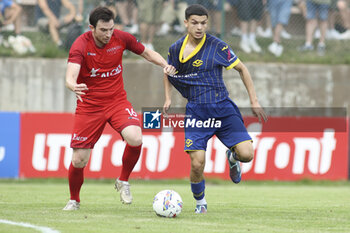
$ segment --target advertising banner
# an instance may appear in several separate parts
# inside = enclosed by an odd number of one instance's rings
[[[0,112],[0,178],[11,178],[18,177],[19,165],[19,142],[20,130],[19,132],[20,126],[20,113]]]
[[[255,156],[253,162],[242,164],[243,180],[286,180],[313,179],[344,180],[348,178],[348,141],[347,122],[346,118],[326,117],[270,117],[268,123],[260,124],[254,117],[245,117],[245,123],[252,138],[255,151]],[[67,170],[71,162],[72,152],[70,146],[71,132],[73,125],[73,114],[53,114],[25,113],[21,115],[20,177],[67,177]],[[130,178],[157,179],[163,179],[184,178],[189,176],[190,168],[190,157],[183,151],[184,145],[184,132],[167,130],[167,131],[143,131],[143,147],[141,156]],[[122,159],[125,144],[120,135],[107,125],[104,132],[92,151],[89,162],[85,169],[85,177],[92,178],[115,178],[119,176],[121,171]],[[206,156],[205,176],[225,179],[229,179],[229,171],[225,154],[226,148],[218,138],[214,137],[208,142]],[[310,123],[318,126],[311,130],[302,130],[309,129]]]

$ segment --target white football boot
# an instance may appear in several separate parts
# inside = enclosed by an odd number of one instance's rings
[[[119,178],[117,178],[115,184],[115,189],[117,189],[118,193],[120,190],[120,199],[123,204],[131,204],[133,199],[130,190],[130,185],[129,183],[124,181],[120,181]]]
[[[70,211],[75,210],[79,210],[80,208],[80,203],[74,200],[69,200],[67,204],[63,209],[63,210]]]

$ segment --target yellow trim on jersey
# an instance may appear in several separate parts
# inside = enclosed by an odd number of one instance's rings
[[[230,150],[231,150],[238,145],[244,142],[248,141],[253,142],[253,140],[247,140],[240,142],[230,148]]]
[[[207,152],[205,150],[199,149],[197,150],[184,150],[185,152],[192,151],[202,151]]]
[[[183,58],[184,51],[186,44],[187,44],[189,35],[187,35],[182,44],[179,55],[179,60],[181,63],[185,63],[198,53],[204,44],[206,39],[206,35],[205,33],[201,41],[192,52],[191,52],[189,56],[184,59]]]
[[[229,70],[233,68],[240,62],[239,58],[237,58],[237,60],[229,66],[224,68],[227,70]]]

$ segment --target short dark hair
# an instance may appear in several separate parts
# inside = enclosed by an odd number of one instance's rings
[[[89,20],[90,25],[96,27],[98,21],[101,20],[104,22],[109,22],[109,21],[114,19],[114,14],[111,10],[106,7],[97,7],[90,13]]]
[[[189,19],[191,15],[197,15],[202,16],[204,15],[208,17],[208,13],[207,9],[203,6],[199,4],[195,4],[188,6],[186,10],[185,11],[185,19],[187,20]]]

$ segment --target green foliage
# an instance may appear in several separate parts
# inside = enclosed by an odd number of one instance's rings
[[[314,182],[310,181],[294,182],[243,182],[237,186],[228,181],[214,180],[207,180],[206,197],[208,203],[208,213],[204,215],[194,215],[195,202],[190,191],[190,186],[187,180],[163,180],[157,181],[131,180],[131,188],[134,198],[134,203],[128,206],[120,204],[119,195],[113,188],[114,180],[86,180],[81,190],[81,210],[73,212],[66,212],[61,210],[69,199],[67,179],[36,179],[34,180],[0,180],[0,218],[12,221],[29,223],[39,226],[46,226],[62,232],[168,232],[193,232],[209,233],[216,232],[257,232],[261,233],[280,232],[350,232],[350,187],[348,182]],[[180,194],[184,202],[183,211],[179,217],[171,219],[157,217],[152,210],[152,201],[155,194],[162,189],[174,189]],[[32,229],[8,225],[0,223],[0,232],[37,232]]]

